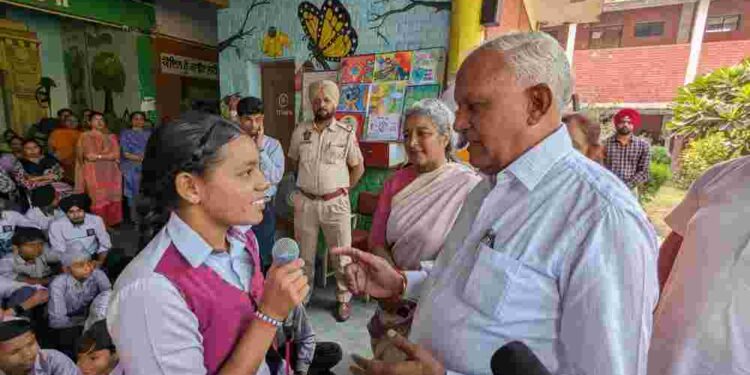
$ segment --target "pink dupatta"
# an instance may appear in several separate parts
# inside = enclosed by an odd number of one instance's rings
[[[467,195],[480,182],[481,177],[468,167],[458,163],[450,162],[434,171],[422,174],[393,197],[390,215],[388,219],[386,234],[395,263],[399,268],[412,270],[419,269],[421,261],[434,260],[442,249],[445,238],[453,225]]]

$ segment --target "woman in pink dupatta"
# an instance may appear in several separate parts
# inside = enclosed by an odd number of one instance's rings
[[[468,194],[479,182],[481,177],[468,166],[452,161],[451,130],[455,117],[452,111],[440,101],[435,99],[424,99],[408,109],[405,116],[404,137],[410,165],[398,171],[386,181],[381,192],[370,233],[369,247],[373,253],[384,258],[401,270],[417,270],[424,266],[429,268],[440,252],[447,235],[453,225]],[[406,359],[402,352],[383,337],[388,329],[393,329],[406,337],[409,331],[416,303],[412,301],[388,302],[381,301],[375,314],[368,325],[375,360],[398,361]]]
[[[91,130],[86,131],[80,136],[77,147],[76,179],[75,177],[76,192],[85,192],[92,200],[92,206],[91,211],[95,214],[102,217],[105,223],[109,228],[122,222],[122,175],[119,167],[120,153],[120,147],[116,136],[108,131],[103,115],[97,112],[93,112],[90,117]]]

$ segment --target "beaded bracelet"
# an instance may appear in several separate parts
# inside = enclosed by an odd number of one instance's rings
[[[255,313],[255,317],[266,323],[270,324],[278,328],[283,326],[283,322],[282,322],[271,317],[263,313],[256,309]]]

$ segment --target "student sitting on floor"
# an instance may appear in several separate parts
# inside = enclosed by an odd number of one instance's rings
[[[0,310],[0,320],[10,319],[16,317],[26,317],[31,310],[48,302],[49,294],[47,289],[34,286],[3,277],[0,277],[0,304],[2,308]]]
[[[12,239],[16,226],[36,227],[36,225],[28,220],[25,216],[15,211],[5,209],[11,204],[6,199],[0,199],[0,258],[8,254],[12,253]]]
[[[80,243],[84,251],[92,257],[96,257],[96,268],[102,266],[106,260],[107,254],[112,246],[110,237],[106,229],[104,222],[101,217],[86,212],[88,208],[90,201],[85,194],[77,194],[66,197],[60,201],[60,207],[66,216],[56,219],[50,224],[49,231],[50,244],[53,250],[63,254],[74,243]]]
[[[37,227],[47,232],[52,221],[56,219],[66,216],[58,207],[59,201],[59,195],[51,185],[45,185],[32,190],[30,196],[32,207],[27,210],[25,217]]]
[[[80,336],[91,304],[97,295],[111,289],[111,284],[104,272],[96,268],[88,253],[83,250],[80,243],[74,242],[68,250],[62,255],[62,262],[64,273],[55,277],[50,285],[50,298],[48,306],[49,325],[54,331],[54,335],[57,339],[57,348],[74,359],[77,340]]]
[[[13,252],[0,259],[0,275],[23,282],[30,284],[47,286],[55,272],[57,264],[60,260],[58,254],[49,250],[46,246],[46,239],[44,234],[41,229],[25,227],[17,227],[12,240],[13,246]]]
[[[40,348],[35,335],[29,322],[23,318],[0,322],[0,373],[11,375],[78,375],[79,371],[74,362],[58,351]]]
[[[304,305],[297,305],[277,331],[276,337],[267,355],[267,362],[272,374],[281,375],[320,375],[329,374],[331,369],[342,359],[342,351],[338,344],[331,342],[321,342],[316,344],[315,334],[308,320]]]
[[[123,374],[122,368],[118,366],[119,360],[118,354],[106,327],[106,320],[100,320],[86,330],[81,340],[78,350],[77,364],[83,375],[119,375]]]

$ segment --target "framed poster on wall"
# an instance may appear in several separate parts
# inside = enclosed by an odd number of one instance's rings
[[[324,80],[330,80],[337,83],[338,71],[334,70],[329,71],[322,71],[304,72],[302,80],[302,105],[303,121],[309,121],[313,120],[312,106],[309,99],[308,92],[309,86],[314,82]]]
[[[445,49],[441,48],[431,48],[412,51],[412,57],[411,84],[415,85],[428,84],[441,84],[444,78],[446,62]]]

